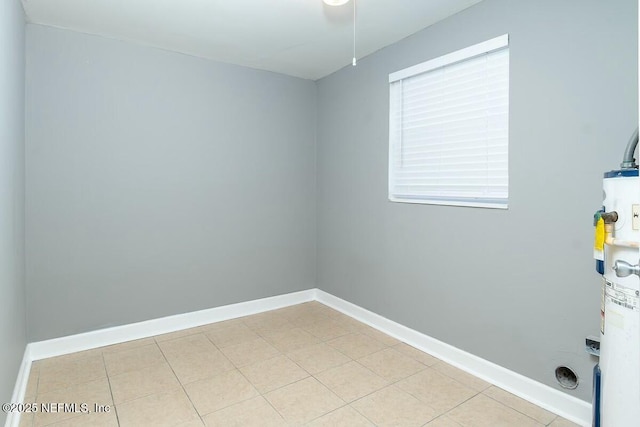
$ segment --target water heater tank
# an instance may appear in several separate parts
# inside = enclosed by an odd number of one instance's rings
[[[600,359],[601,379],[601,426],[606,427],[640,426],[640,298],[639,255],[638,242],[640,242],[640,202],[638,169],[605,172],[603,186],[605,195],[604,208],[606,219],[606,230],[604,242],[604,268],[602,294],[602,318]]]

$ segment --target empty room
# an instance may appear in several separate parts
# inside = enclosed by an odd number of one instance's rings
[[[634,0],[130,0],[0,0],[0,397],[6,427],[81,426],[416,426],[443,427],[552,426],[637,427],[640,422],[640,182],[638,176],[638,2]]]

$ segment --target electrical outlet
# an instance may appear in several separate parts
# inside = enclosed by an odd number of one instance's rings
[[[589,336],[585,338],[585,348],[586,352],[595,356],[599,357],[600,353],[600,342],[599,338],[593,336]]]

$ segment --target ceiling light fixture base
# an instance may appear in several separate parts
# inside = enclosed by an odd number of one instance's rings
[[[324,3],[330,6],[340,6],[345,4],[350,0],[323,0]]]

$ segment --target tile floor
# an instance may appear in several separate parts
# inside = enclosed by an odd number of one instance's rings
[[[168,334],[33,362],[25,402],[87,404],[89,413],[60,411],[22,415],[20,426],[162,427],[233,426],[418,426],[441,427],[477,426],[545,426],[562,427],[574,424],[316,302],[311,302],[282,309]],[[111,409],[95,412],[96,406]]]

